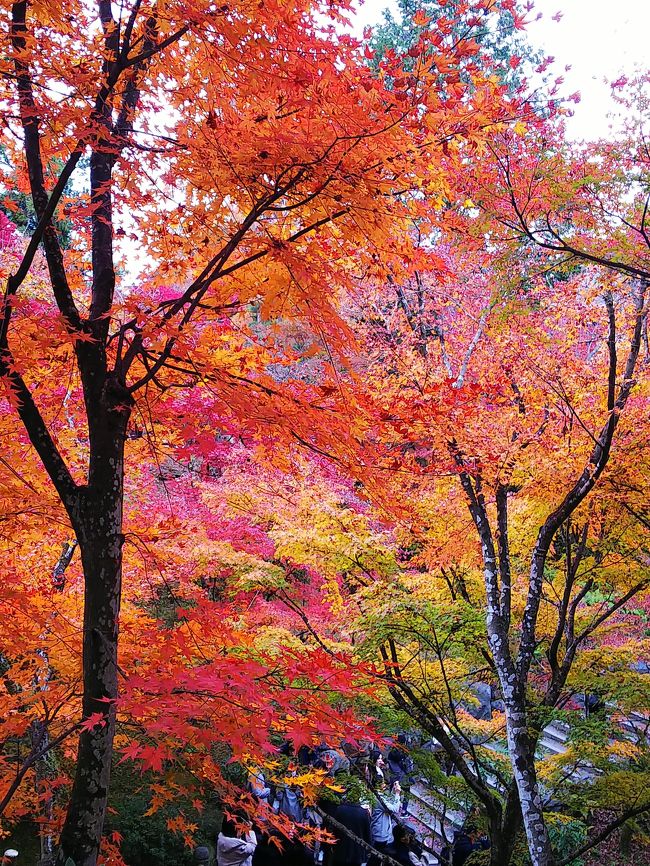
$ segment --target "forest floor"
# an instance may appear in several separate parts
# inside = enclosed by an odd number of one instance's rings
[[[589,855],[584,859],[584,866],[650,866],[650,837],[644,836],[639,832],[634,833],[626,849],[623,844],[622,833],[620,829],[599,846]],[[597,822],[594,829],[599,829]],[[607,822],[605,818],[603,825]]]

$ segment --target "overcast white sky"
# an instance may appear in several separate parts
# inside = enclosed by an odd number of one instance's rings
[[[621,73],[631,75],[636,67],[650,66],[650,0],[536,0],[532,20],[539,11],[544,15],[540,21],[531,21],[528,32],[531,43],[556,59],[554,69],[565,78],[564,89],[567,95],[580,90],[582,97],[581,103],[574,107],[575,115],[569,122],[569,131],[574,138],[589,139],[607,135],[608,126],[607,113],[612,107],[609,97],[609,87],[603,83],[603,79],[616,80]],[[396,5],[390,0],[366,0],[357,16],[360,28],[382,21],[382,9]],[[558,23],[551,19],[558,12],[562,12],[562,17]],[[568,64],[572,67],[567,73],[564,69]]]

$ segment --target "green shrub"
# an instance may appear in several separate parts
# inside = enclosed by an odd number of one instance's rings
[[[490,851],[488,850],[474,851],[465,862],[465,866],[489,866],[490,862]]]
[[[561,859],[580,847],[587,839],[587,827],[583,822],[577,819],[556,813],[546,814],[545,818],[553,851],[559,859]],[[580,857],[572,861],[572,866],[583,866],[583,861]]]
[[[167,828],[167,820],[176,817],[182,812],[187,819],[199,825],[195,835],[194,846],[207,845],[213,850],[222,815],[216,803],[208,803],[204,814],[197,814],[188,798],[176,797],[151,815],[146,815],[151,803],[150,784],[154,779],[148,774],[141,774],[132,767],[119,763],[112,774],[110,797],[105,829],[106,837],[116,830],[121,836],[120,850],[128,866],[194,866],[193,849],[186,846],[182,838]]]

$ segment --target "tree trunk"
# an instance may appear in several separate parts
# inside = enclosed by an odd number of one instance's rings
[[[95,866],[99,850],[108,795],[118,692],[117,652],[121,590],[123,536],[122,527],[125,434],[130,411],[130,398],[123,389],[110,386],[110,376],[103,390],[100,409],[91,420],[91,448],[89,484],[80,490],[80,500],[75,529],[79,544],[84,574],[85,592],[83,645],[83,719],[96,718],[98,723],[80,734],[76,771],[67,813],[59,844],[57,864],[64,866],[69,858],[77,866]]]
[[[518,792],[521,806],[521,814],[527,839],[532,866],[552,866],[552,855],[548,834],[544,820],[542,804],[535,772],[534,759],[535,740],[530,737],[527,725],[524,697],[515,694],[505,701],[507,736],[512,769]]]
[[[515,837],[508,834],[504,834],[504,828],[503,828],[495,835],[491,835],[490,840],[490,866],[509,866],[511,861],[514,849]]]
[[[53,820],[53,810],[54,804],[51,792],[43,800],[43,789],[47,783],[48,776],[52,776],[51,765],[51,756],[47,754],[35,764],[35,785],[37,794],[42,798],[41,817],[44,823],[41,827],[40,838],[40,858],[38,866],[50,866],[53,862],[53,841],[51,829]],[[49,747],[49,735],[47,724],[41,720],[34,720],[30,727],[30,736],[33,752],[36,753]]]
[[[517,837],[522,825],[520,805],[517,786],[513,781],[510,785],[502,814],[497,820],[490,823],[490,837],[491,841],[490,854],[490,866],[509,866],[512,858]]]

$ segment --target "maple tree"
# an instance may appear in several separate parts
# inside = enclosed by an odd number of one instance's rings
[[[4,297],[0,322],[0,374],[4,388],[1,540],[7,568],[2,613],[13,624],[0,649],[4,682],[0,805],[12,820],[40,810],[50,833],[61,830],[57,862],[97,862],[114,750],[154,775],[153,810],[180,793],[196,801],[213,788],[231,809],[241,795],[227,780],[231,763],[283,772],[274,760],[282,738],[298,746],[372,735],[369,724],[352,711],[355,699],[391,698],[442,744],[489,820],[493,863],[507,864],[523,825],[534,866],[553,861],[539,786],[563,788],[570,761],[587,764],[603,778],[562,794],[627,815],[646,808],[646,743],[607,742],[588,726],[567,756],[543,767],[535,749],[547,720],[569,714],[574,693],[598,689],[622,712],[648,703],[645,679],[633,669],[648,586],[645,417],[647,413],[647,147],[635,112],[648,110],[640,78],[623,137],[598,146],[568,149],[552,105],[538,111],[505,84],[479,43],[486,15],[515,15],[515,2],[455,2],[449,15],[415,14],[416,41],[374,63],[373,51],[333,29],[349,11],[348,3],[150,2],[86,3],[3,3],[2,107],[13,186],[2,202],[8,213],[31,197],[34,213],[26,238],[0,213]],[[458,705],[477,676],[500,688],[510,757],[476,747],[472,735],[498,741],[500,731],[471,721]],[[190,841],[196,824],[182,813],[168,827]],[[309,772],[299,782],[311,797],[324,778]],[[288,820],[267,815],[287,835],[296,832]],[[105,855],[118,857],[116,841],[104,840]]]
[[[486,644],[473,668],[488,664],[504,702],[511,779],[505,804],[485,780],[485,755],[466,760],[447,734],[446,724],[458,731],[452,691],[440,718],[419,695],[400,671],[413,652],[413,639],[399,653],[394,645],[383,650],[388,672],[395,668],[393,694],[441,743],[488,814],[495,847],[492,863],[506,862],[511,853],[520,809],[533,864],[553,862],[537,775],[536,750],[544,726],[579,687],[604,693],[623,710],[647,706],[645,676],[629,672],[640,637],[627,644],[631,604],[648,590],[647,523],[635,471],[644,464],[647,399],[647,151],[638,119],[615,141],[571,151],[558,141],[554,124],[527,133],[524,126],[494,137],[478,168],[462,167],[468,199],[449,219],[451,234],[435,251],[446,255],[432,272],[416,274],[409,283],[379,289],[375,306],[363,314],[380,377],[372,400],[378,400],[378,432],[385,425],[382,468],[393,477],[391,494],[382,493],[383,505],[398,502],[400,519],[410,522],[418,561],[425,569],[439,568],[452,600],[476,604],[471,588],[479,561],[486,598]],[[626,788],[618,807],[646,809],[644,760],[640,758],[640,775]],[[445,664],[460,666],[455,688],[467,683],[467,662],[452,656]],[[591,742],[591,759],[603,772],[602,751]],[[464,515],[468,509],[476,534],[469,543]],[[628,103],[645,115],[646,102],[637,95]],[[616,790],[611,778],[590,791]],[[618,684],[608,678],[611,665],[621,678]]]
[[[492,843],[491,862],[503,864],[520,855],[521,817],[516,786],[505,747],[503,716],[497,712],[490,722],[475,721],[466,709],[473,705],[472,684],[478,681],[498,682],[487,643],[482,596],[483,588],[473,540],[468,536],[462,496],[454,495],[456,481],[447,479],[444,498],[437,477],[420,465],[427,451],[425,443],[420,443],[419,463],[403,465],[411,506],[399,511],[412,517],[417,503],[416,528],[376,510],[359,491],[322,461],[320,466],[293,459],[291,472],[238,466],[226,467],[219,482],[206,479],[202,495],[208,503],[226,500],[230,519],[242,514],[265,530],[267,542],[257,550],[266,561],[245,576],[229,567],[220,581],[219,592],[263,590],[267,600],[257,613],[274,623],[290,621],[281,608],[297,613],[302,639],[333,652],[354,644],[354,654],[374,663],[386,648],[390,690],[386,690],[386,676],[374,666],[365,670],[380,692],[364,703],[373,715],[383,715],[376,702],[393,698],[404,714],[398,725],[412,725],[435,737],[461,773],[460,779],[446,778],[429,761],[423,770],[438,787],[446,786],[450,802],[477,801],[486,815]],[[581,551],[586,523],[560,537],[554,547],[544,600],[542,639],[550,649],[558,620],[557,597],[568,561],[577,564],[574,587],[584,593],[577,607],[576,624],[593,629],[577,654],[556,709],[544,703],[550,681],[539,658],[528,696],[530,715],[541,729],[553,718],[571,722],[571,746],[565,753],[534,764],[545,791],[545,817],[551,822],[553,840],[567,820],[556,809],[578,809],[583,815],[595,807],[606,807],[613,819],[602,832],[610,832],[636,809],[647,810],[647,747],[642,734],[627,740],[620,729],[622,715],[648,704],[646,675],[633,667],[645,645],[641,638],[643,610],[647,608],[647,564],[637,524],[606,489],[586,514],[594,534]],[[537,491],[541,501],[528,490],[524,507],[510,520],[517,546],[529,543],[527,526],[545,510],[548,490]],[[604,731],[602,718],[585,723],[572,694],[596,691],[616,707]],[[629,587],[637,597],[630,611],[621,606],[608,617],[618,589]],[[524,610],[520,585],[512,606],[516,617]],[[558,858],[569,862],[571,847],[558,849]],[[215,493],[216,484],[225,485],[229,496]],[[463,362],[467,347],[460,344],[459,362]],[[301,563],[300,567],[280,567],[281,562]],[[589,838],[587,845],[599,844],[599,836]],[[352,654],[346,663],[354,670]],[[396,302],[396,316],[404,315]]]
[[[196,727],[186,758],[203,777],[215,781],[220,773],[209,760],[208,718],[218,712],[224,739],[261,757],[273,726],[295,738],[353,724],[346,714],[327,714],[311,688],[304,687],[292,725],[289,703],[309,671],[346,689],[331,656],[286,653],[278,673],[276,652],[248,642],[235,612],[211,607],[194,592],[181,624],[169,633],[142,608],[142,587],[161,563],[151,551],[164,535],[175,539],[177,576],[195,576],[200,564],[183,550],[181,529],[157,514],[175,460],[186,459],[182,474],[244,434],[279,460],[288,440],[342,455],[355,450],[363,421],[351,424],[335,358],[346,358],[350,329],[337,310],[340,297],[357,289],[362,279],[411,270],[412,220],[427,220],[428,202],[447,193],[442,157],[476,146],[488,127],[527,113],[474,58],[479,49],[470,32],[458,41],[450,24],[406,76],[398,56],[386,58],[379,77],[368,70],[361,45],[332,29],[348,10],[348,3],[238,3],[219,6],[208,1],[18,2],[2,4],[2,110],[6,128],[6,152],[20,195],[30,195],[36,224],[23,243],[3,222],[5,288],[0,321],[0,371],[6,404],[2,422],[15,449],[5,465],[11,596],[16,630],[2,650],[9,683],[7,742],[20,738],[38,714],[48,731],[47,744],[37,740],[2,795],[5,807],[43,754],[77,734],[74,775],[57,851],[59,863],[95,864],[101,839],[118,710],[138,732],[124,753],[158,769]],[[75,538],[80,553],[53,587],[43,562],[57,563],[60,543]],[[492,7],[487,2],[457,6],[457,19]],[[225,684],[243,697],[228,717]],[[181,497],[186,528],[198,503]],[[198,628],[212,639],[207,656],[196,643]],[[127,589],[123,590],[123,556],[128,547]],[[6,195],[3,208],[16,207],[16,197]],[[273,719],[263,713],[264,704],[277,708]],[[119,622],[126,639],[118,653]],[[152,744],[164,730],[170,740]],[[462,59],[464,80],[455,71]]]
[[[224,469],[231,514],[244,514],[263,527],[274,544],[258,551],[274,560],[275,569],[256,569],[243,585],[232,573],[223,578],[234,587],[263,587],[270,598],[296,609],[287,587],[303,587],[299,609],[307,638],[331,650],[352,643],[373,661],[383,649],[395,702],[417,726],[435,737],[488,817],[494,863],[507,863],[514,854],[522,819],[516,782],[503,746],[503,717],[498,714],[489,724],[474,720],[462,707],[472,703],[471,684],[479,679],[498,682],[487,640],[476,546],[467,532],[466,506],[454,467],[438,465],[435,447],[420,428],[417,443],[409,437],[416,376],[429,375],[432,399],[420,405],[421,417],[440,425],[448,420],[449,395],[461,390],[463,419],[476,412],[482,426],[463,431],[479,447],[512,446],[511,429],[502,430],[504,411],[518,426],[527,423],[511,387],[497,392],[486,384],[506,355],[491,353],[487,339],[511,340],[518,349],[520,336],[509,319],[495,314],[481,326],[482,341],[474,339],[481,320],[469,303],[465,272],[475,273],[476,255],[463,250],[460,263],[446,253],[445,308],[434,284],[423,279],[389,301],[383,288],[377,295],[378,307],[369,311],[380,408],[378,429],[390,428],[390,449],[374,453],[364,487],[356,491],[334,470],[293,461],[275,475],[237,466],[234,477]],[[527,696],[530,730],[540,731],[551,719],[570,720],[574,733],[570,750],[556,758],[534,763],[545,790],[547,819],[558,807],[607,807],[615,817],[602,832],[610,832],[635,810],[647,810],[647,746],[641,736],[628,741],[620,733],[621,715],[647,705],[647,680],[634,666],[645,645],[639,636],[647,601],[647,556],[635,472],[644,473],[644,434],[631,450],[637,462],[633,471],[623,459],[614,476],[627,476],[626,495],[613,497],[609,482],[576,524],[566,525],[553,547],[542,604],[540,638],[549,660],[537,657]],[[580,457],[563,398],[533,406],[550,384],[539,376],[539,362],[552,363],[565,388],[600,384],[597,364],[586,373],[573,367],[574,331],[567,329],[561,353],[556,329],[551,343],[546,335],[557,294],[535,295],[534,311],[518,309],[532,348],[507,375],[528,371],[524,391],[533,433],[547,420],[536,439],[519,442],[525,464],[508,468],[534,478],[531,486],[511,493],[522,504],[509,518],[513,551],[531,544],[529,527],[543,515],[572,470],[569,461],[561,478],[555,470],[560,444],[574,462]],[[573,634],[578,637],[557,702],[551,693],[554,652],[560,654],[564,638],[558,638],[563,581],[574,590]],[[603,741],[602,720],[585,725],[571,695],[596,690],[616,706]],[[571,315],[591,329],[599,320],[592,294],[570,304]],[[424,327],[414,329],[403,308],[422,289]],[[522,573],[514,568],[513,618],[523,615],[525,582]],[[319,608],[302,593],[308,579],[310,591],[318,593],[317,573],[328,579],[323,586],[328,605]],[[584,272],[571,288],[560,280],[563,303],[569,290],[599,287]],[[486,413],[498,397],[500,412],[485,442]],[[463,386],[449,390],[448,371],[464,374]],[[278,569],[278,560],[302,564],[298,570]],[[639,394],[633,412],[645,413],[645,394]],[[599,345],[598,330],[589,331],[590,352]],[[487,285],[474,287],[480,311]],[[213,502],[215,482],[207,482],[204,497]],[[543,437],[554,437],[555,450],[547,454]],[[565,329],[570,316],[564,302],[559,312]],[[385,676],[367,669],[384,690]],[[588,391],[578,396],[594,412]],[[450,797],[467,797],[452,783]],[[453,298],[453,285],[465,302],[464,308]],[[559,849],[559,859],[568,861],[573,852]],[[369,366],[361,360],[367,393]],[[434,411],[441,395],[446,401],[441,412]],[[277,620],[278,607],[268,606],[269,614]],[[383,327],[389,310],[393,327]],[[478,370],[487,381],[477,386]],[[394,338],[401,319],[401,340]],[[545,415],[559,412],[553,423]]]
[[[297,750],[304,742],[360,737],[367,729],[346,708],[346,698],[364,689],[364,682],[342,652],[328,656],[296,639],[290,617],[268,612],[265,596],[278,581],[279,568],[261,557],[271,557],[272,541],[251,523],[222,516],[221,539],[216,531],[197,532],[196,515],[203,512],[194,487],[196,480],[185,468],[179,477],[164,481],[180,515],[166,514],[159,479],[153,476],[149,488],[127,493],[127,525],[134,520],[125,548],[132,553],[131,578],[122,598],[120,668],[121,692],[116,721],[118,760],[134,762],[152,779],[151,812],[182,796],[193,807],[176,811],[167,826],[191,844],[202,804],[216,789],[225,803],[237,803],[239,788],[229,783],[228,763],[235,757],[245,766],[269,763],[270,771],[282,778],[276,754],[278,744],[288,738]],[[50,568],[42,568],[42,559],[55,561],[58,552],[46,529],[57,511],[53,506],[36,532],[47,542],[35,545],[33,513],[23,526],[9,518],[13,532],[2,540],[8,556],[10,580],[2,611],[15,625],[3,642],[9,691],[3,698],[3,788],[0,813],[12,823],[35,812],[43,814],[44,831],[52,835],[60,824],[75,753],[71,737],[78,732],[83,592],[80,565],[73,556],[54,587]],[[57,748],[56,772],[38,774],[37,762]],[[213,586],[229,574],[242,603],[235,605],[233,591],[216,593]],[[105,724],[100,711],[82,721],[84,730]],[[47,732],[48,744],[36,737],[30,750],[29,734],[34,727]],[[303,781],[306,792],[323,779],[317,773]],[[37,579],[27,588],[24,568],[32,568]],[[294,831],[286,820],[276,822],[287,835]],[[217,508],[201,513],[206,527]],[[42,809],[49,799],[53,800],[49,817]],[[115,856],[114,846],[108,845],[103,856]],[[141,525],[149,507],[152,521]],[[245,613],[252,604],[254,616]]]
[[[472,37],[480,43],[487,59],[493,64],[493,71],[516,91],[521,82],[518,70],[524,58],[539,65],[541,58],[526,40],[524,26],[532,7],[522,4],[494,2],[490,9],[491,15],[486,15],[480,7],[476,9],[477,20],[473,22]],[[462,38],[465,21],[457,18],[456,4],[451,0],[423,0],[398,0],[394,10],[385,9],[383,22],[372,30],[372,45],[381,57],[388,49],[406,53],[417,45],[422,27],[437,26],[442,21],[443,27],[452,22],[457,38]]]
[[[569,151],[553,143],[558,127],[496,135],[476,172],[459,165],[468,198],[460,210],[448,213],[447,229],[406,284],[390,277],[347,309],[352,324],[366,334],[367,361],[357,361],[359,412],[375,417],[364,433],[362,459],[352,466],[379,515],[397,518],[397,537],[372,535],[371,554],[359,535],[359,516],[324,515],[327,559],[344,575],[371,652],[381,652],[395,703],[437,740],[488,817],[493,864],[510,862],[522,824],[533,863],[570,862],[634,816],[647,812],[647,744],[642,732],[621,733],[626,714],[648,709],[647,676],[637,665],[647,643],[648,523],[645,502],[647,383],[647,157],[635,110],[645,111],[642,89],[625,102],[630,120],[620,139]],[[606,807],[613,819],[575,851],[552,851],[546,824],[559,804],[560,808]],[[504,700],[505,717],[483,726],[459,708],[474,680],[495,683]],[[570,749],[552,760],[538,761],[543,728],[554,719],[572,723]],[[608,721],[583,722],[575,694],[597,694],[612,707]],[[320,519],[313,519],[300,555],[321,558]],[[507,730],[508,758],[497,752]],[[477,536],[468,535],[467,508]],[[485,591],[488,609],[477,612]]]

